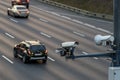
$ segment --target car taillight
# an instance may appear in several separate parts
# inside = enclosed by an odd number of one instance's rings
[[[29,10],[27,10],[27,14],[29,14]]]
[[[17,11],[18,14],[20,14],[20,11]]]
[[[22,1],[18,0],[16,1],[20,3]]]
[[[29,3],[29,0],[26,1]]]
[[[31,55],[32,55],[31,51],[29,50],[28,49],[28,54]]]
[[[45,54],[49,53],[47,52],[49,51],[45,50]]]

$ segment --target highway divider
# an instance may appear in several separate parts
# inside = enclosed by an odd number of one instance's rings
[[[69,10],[83,15],[93,17],[102,19],[111,20],[112,21],[113,20],[113,16],[111,15],[104,14],[96,13],[84,10],[74,7],[70,6],[60,3],[48,0],[37,0],[39,1],[43,3],[44,3],[55,6]]]

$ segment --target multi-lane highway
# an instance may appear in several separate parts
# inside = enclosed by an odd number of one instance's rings
[[[107,51],[107,48],[96,46],[94,42],[94,36],[97,34],[107,35],[108,34],[112,34],[112,27],[113,29],[112,22],[107,21],[95,19],[90,18],[76,14],[75,13],[59,9],[60,8],[54,8],[51,6],[47,6],[49,5],[42,4],[35,0],[31,0],[30,5],[30,15],[28,19],[22,18],[14,18],[10,16],[7,15],[7,8],[11,6],[10,1],[11,0],[1,0],[0,3],[0,80],[107,80],[108,74],[108,69],[110,61],[105,58],[84,58],[72,60],[71,59],[67,60],[63,57],[62,57],[55,53],[55,49],[59,47],[62,42],[67,41],[78,41],[80,44],[75,51],[75,55],[79,55],[83,54],[86,55],[92,53],[100,52],[104,52]],[[49,55],[47,64],[42,64],[39,62],[32,62],[28,64],[24,64],[20,59],[15,59],[13,56],[13,47],[14,45],[23,40],[39,40],[43,42],[46,46],[48,50]]]

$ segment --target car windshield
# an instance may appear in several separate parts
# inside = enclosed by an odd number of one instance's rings
[[[25,7],[17,7],[18,11],[19,10],[27,9]]]
[[[44,52],[46,49],[44,45],[32,45],[31,47],[30,45],[30,50],[34,52],[35,51],[39,51],[37,50],[42,51]]]

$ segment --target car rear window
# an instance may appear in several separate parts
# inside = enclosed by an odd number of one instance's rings
[[[30,45],[30,50],[34,52],[35,51],[39,51],[37,50],[43,51],[47,50],[46,49],[44,45],[32,45],[31,47]]]
[[[18,10],[25,9],[27,8],[24,7],[17,7]]]

